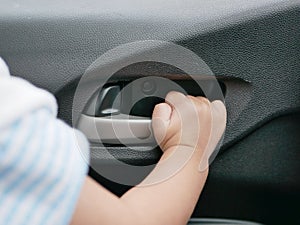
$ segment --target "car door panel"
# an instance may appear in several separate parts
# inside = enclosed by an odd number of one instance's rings
[[[94,1],[53,2],[25,1],[19,3],[2,0],[0,10],[0,55],[7,61],[12,74],[23,77],[35,84],[50,91],[56,96],[59,107],[59,117],[72,125],[72,107],[74,94],[79,81],[90,64],[108,50],[125,43],[153,39],[173,42],[191,50],[203,59],[226,89],[225,101],[228,112],[228,121],[223,144],[220,152],[210,169],[210,173],[207,183],[192,217],[218,217],[251,220],[269,224],[300,224],[297,203],[300,199],[299,164],[299,149],[300,71],[300,6],[299,1],[266,0],[262,1],[190,1],[183,3],[185,1],[154,1],[142,3],[138,1],[118,1],[114,2]],[[161,152],[158,148],[153,149],[147,145],[135,146],[135,151],[123,145],[112,144],[105,146],[114,157],[124,162],[135,165],[152,165],[159,159]],[[149,76],[153,74],[166,77],[176,74],[186,79],[185,75],[176,69],[149,62],[145,62],[119,71],[117,77]],[[118,170],[103,153],[103,146],[96,143],[91,143],[91,160],[108,168]],[[103,185],[119,196],[130,187],[110,181],[98,174],[91,167],[90,175]],[[134,174],[129,175],[138,183],[150,170],[138,177]],[[114,82],[121,82],[118,78]]]

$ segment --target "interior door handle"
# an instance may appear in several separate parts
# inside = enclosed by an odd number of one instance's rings
[[[135,116],[122,114],[113,115],[101,117],[96,117],[82,114],[78,122],[78,127],[87,137],[90,141],[95,142],[99,142],[100,138],[102,143],[111,144],[123,143],[124,144],[135,144],[154,143],[155,141],[152,133],[151,124],[151,119],[146,117]]]
[[[89,100],[77,123],[77,128],[83,132],[91,142],[107,144],[123,144],[130,145],[150,143],[155,143],[151,126],[151,115],[155,105],[164,101],[163,97],[170,91],[177,91],[186,92],[192,95],[203,96],[204,94],[198,84],[193,80],[176,80],[180,85],[175,82],[170,82],[167,78],[146,77],[130,81],[119,81],[115,83],[110,83],[106,84],[100,89],[94,93]],[[201,80],[202,85],[209,87],[219,87],[218,83],[211,83],[211,80]],[[215,91],[217,88],[211,88],[211,91]],[[222,88],[221,95],[224,92]]]
[[[122,113],[121,106],[120,86],[118,85],[110,85],[101,90],[92,97],[85,111],[81,115],[78,121],[77,128],[83,132],[91,142],[110,144],[117,144],[121,143],[126,144],[137,144],[154,143],[155,141],[152,134],[151,123],[150,117],[146,117],[133,115],[129,115]],[[131,95],[127,93],[126,95]]]

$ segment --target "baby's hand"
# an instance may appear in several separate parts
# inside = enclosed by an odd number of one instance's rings
[[[152,123],[155,138],[164,152],[173,147],[181,146],[190,147],[192,150],[201,151],[205,158],[208,158],[215,148],[225,129],[226,121],[226,109],[224,105],[221,101],[214,101],[211,103],[207,98],[201,97],[186,96],[178,92],[170,92],[166,97],[166,103],[157,104],[153,112]]]

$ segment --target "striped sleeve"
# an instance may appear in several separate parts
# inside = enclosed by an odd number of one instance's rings
[[[37,225],[38,224],[61,225],[69,224],[87,172],[89,155],[88,150],[88,142],[80,132],[73,129],[63,122],[55,118],[49,109],[45,108],[39,108],[14,121],[10,126],[5,126],[0,129],[0,224],[16,224],[20,225],[25,224]]]

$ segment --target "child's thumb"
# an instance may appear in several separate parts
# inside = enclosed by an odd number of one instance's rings
[[[158,144],[161,144],[165,137],[169,126],[172,110],[171,106],[166,103],[161,103],[157,105],[156,105],[153,112],[152,117],[152,126],[155,138]]]

